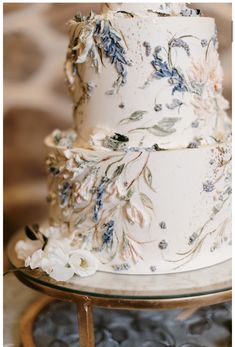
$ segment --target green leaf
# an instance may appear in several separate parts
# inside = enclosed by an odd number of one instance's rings
[[[128,16],[133,17],[135,16],[131,13],[126,11],[120,10],[116,12],[118,13],[122,13],[127,15]]]
[[[156,124],[146,129],[152,134],[156,136],[167,136],[175,132],[176,130],[177,129],[173,128],[177,121],[181,119],[177,117],[166,117],[164,118]]]
[[[28,238],[33,241],[38,240],[38,236],[37,238],[35,231],[30,227],[26,225],[25,228],[25,233]]]
[[[182,118],[176,117],[166,117],[164,118],[156,124],[152,126],[148,127],[142,127],[134,129],[129,130],[128,132],[130,133],[130,132],[146,130],[150,133],[156,136],[167,136],[175,132],[176,130],[176,129],[172,127],[176,124],[176,122],[180,120]]]
[[[143,115],[148,112],[139,110],[137,111],[133,112],[129,118],[130,120],[135,121],[142,119]]]
[[[144,114],[148,112],[144,111],[139,110],[134,112],[130,115],[130,117],[125,118],[120,121],[119,124],[128,124],[129,122],[133,122],[138,121],[142,119]]]
[[[160,121],[158,122],[158,126],[164,129],[164,130],[168,130],[172,128],[181,118],[177,117],[166,117],[164,118]]]
[[[122,172],[125,166],[125,164],[120,164],[122,165],[119,165],[116,169],[113,174],[113,178],[115,178],[119,176]]]
[[[48,242],[48,238],[44,235],[42,235],[44,243],[42,247],[42,250],[44,250]]]
[[[162,128],[157,125],[155,125],[152,127],[147,129],[149,133],[150,133],[155,136],[159,136],[162,137],[170,135],[176,131],[177,130],[173,129],[166,130]]]
[[[144,175],[144,179],[147,185],[154,191],[155,191],[153,187],[152,186],[152,175],[150,169],[146,166],[143,173]]]
[[[140,193],[140,197],[142,202],[144,206],[152,210],[153,210],[153,204],[151,200],[146,194],[142,193]]]

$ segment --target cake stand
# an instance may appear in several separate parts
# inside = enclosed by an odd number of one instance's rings
[[[16,234],[10,241],[8,248],[8,257],[13,268],[17,270],[15,273],[19,280],[29,287],[60,300],[71,301],[77,305],[79,324],[80,347],[95,347],[92,308],[95,307],[102,307],[108,309],[148,310],[153,309],[182,309],[195,310],[200,307],[220,303],[231,299],[231,261],[227,261],[214,266],[198,270],[173,274],[155,275],[126,275],[98,272],[94,276],[83,278],[76,277],[71,283],[57,282],[41,271],[22,268],[23,264],[22,261],[18,260],[15,251],[15,245],[17,241],[25,237],[22,231]],[[24,347],[35,347],[32,336],[24,339]],[[31,320],[31,327],[33,326],[32,322],[33,314],[27,315]],[[40,303],[38,307],[42,308]]]

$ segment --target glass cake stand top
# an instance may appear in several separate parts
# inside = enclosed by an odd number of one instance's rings
[[[57,282],[40,270],[21,269],[24,263],[16,258],[15,245],[17,241],[24,238],[24,234],[21,230],[12,238],[8,246],[8,257],[12,266],[17,269],[20,276],[32,283],[36,283],[42,286],[68,293],[74,294],[108,298],[135,299],[173,299],[189,297],[194,297],[206,295],[226,292],[231,290],[231,260],[203,269],[179,273],[171,274],[141,275],[130,275],[99,272],[92,276],[83,278],[78,277],[74,277],[70,283],[66,282]]]

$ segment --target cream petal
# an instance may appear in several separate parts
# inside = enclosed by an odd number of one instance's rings
[[[71,150],[68,149],[64,151],[64,156],[68,159],[72,159],[73,158],[73,154]]]
[[[41,266],[42,270],[46,272],[48,274],[50,274],[52,272],[53,268],[53,267],[51,263],[47,257],[46,257],[42,259],[41,262]]]
[[[79,250],[71,253],[69,260],[69,263],[73,269],[75,273],[81,277],[84,277],[92,275],[97,271],[97,261],[95,257],[88,251],[84,250]]]
[[[41,266],[42,260],[44,256],[45,256],[44,251],[43,251],[40,249],[35,252],[34,252],[30,258],[29,260],[27,257],[27,262],[28,266],[32,269],[40,268]]]
[[[15,251],[16,251],[18,259],[24,260],[29,256],[31,256],[34,252],[42,247],[42,242],[38,240],[33,241],[29,240],[25,241],[22,240],[18,241],[15,247]]]
[[[67,267],[62,265],[59,263],[55,263],[52,268],[52,270],[50,273],[50,277],[56,280],[57,281],[67,281],[71,279],[74,275],[74,271],[71,267]]]
[[[144,227],[148,226],[150,222],[150,218],[149,214],[145,211],[146,209],[143,205],[138,197],[134,195],[131,199],[126,205],[125,211],[128,219],[131,224],[135,224],[135,223],[140,225],[140,227]]]
[[[62,229],[59,225],[58,227],[56,226],[51,226],[47,228],[45,228],[41,230],[42,234],[48,238],[51,238],[56,239],[60,237],[63,230]]]

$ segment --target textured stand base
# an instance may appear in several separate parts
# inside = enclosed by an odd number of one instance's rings
[[[123,311],[99,309],[94,309],[95,343],[97,347],[161,347],[167,346],[172,347],[200,347],[204,346],[213,347],[227,347],[231,346],[231,302],[205,307],[197,310],[189,317],[184,320],[180,310],[162,311]],[[34,321],[33,328],[33,338],[37,347],[79,347],[79,339],[77,325],[77,314],[76,305],[72,303],[53,301],[49,304],[47,304]],[[89,325],[86,320],[80,307],[79,312],[83,318],[81,320],[84,329],[89,329]],[[85,310],[91,310],[86,305]],[[89,334],[91,341],[93,337]]]

